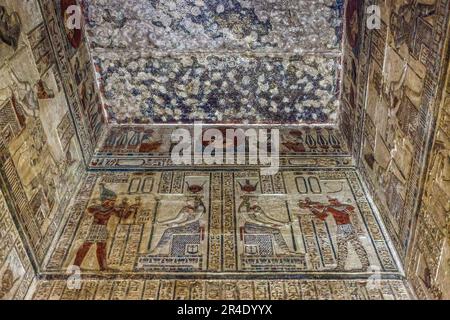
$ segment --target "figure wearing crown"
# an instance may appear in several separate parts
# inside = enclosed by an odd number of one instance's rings
[[[107,270],[107,263],[106,254],[108,234],[107,227],[109,221],[112,216],[127,219],[133,214],[135,214],[140,206],[139,200],[135,205],[129,205],[127,199],[123,199],[122,203],[116,206],[117,197],[116,193],[106,188],[104,184],[100,184],[101,191],[100,196],[101,204],[88,207],[87,212],[93,215],[94,219],[87,236],[84,242],[77,251],[74,263],[75,266],[81,267],[84,260],[92,245],[96,243],[96,254],[98,263],[101,271]]]
[[[300,201],[299,204],[300,208],[309,210],[320,220],[325,221],[330,214],[334,218],[337,228],[338,261],[337,270],[344,270],[346,261],[348,256],[348,244],[350,243],[357,253],[362,265],[362,270],[367,270],[370,265],[367,252],[364,247],[359,238],[351,219],[351,215],[354,213],[355,207],[349,204],[341,203],[338,199],[332,198],[328,198],[328,204],[323,204],[319,202],[313,202],[310,198],[306,198],[304,201]]]

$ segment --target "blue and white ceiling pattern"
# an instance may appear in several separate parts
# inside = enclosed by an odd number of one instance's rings
[[[341,54],[342,20],[342,0],[89,0],[85,0],[88,19],[88,31],[93,57],[100,73],[109,120],[114,123],[189,123],[195,120],[226,123],[333,123],[337,120],[339,67]]]

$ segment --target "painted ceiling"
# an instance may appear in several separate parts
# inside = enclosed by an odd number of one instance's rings
[[[339,67],[341,58],[342,0],[116,0],[86,0],[87,31],[90,41],[92,56],[96,64],[110,121],[114,123],[158,123],[167,122],[190,123],[194,120],[225,123],[333,123],[337,120]]]

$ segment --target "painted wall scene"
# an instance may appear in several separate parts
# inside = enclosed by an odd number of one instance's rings
[[[317,300],[371,300],[450,299],[450,0],[129,0],[0,0],[0,300]],[[176,163],[180,141],[173,136],[180,130],[193,139],[186,154],[193,162]],[[230,151],[244,162],[196,160],[196,152],[217,156]],[[263,154],[277,155],[275,174],[265,174]],[[248,133],[243,139],[228,135],[229,128]],[[75,289],[68,276],[75,271],[80,275]]]
[[[278,272],[284,277],[291,273],[314,272],[371,272],[371,268],[395,274],[398,270],[378,221],[364,195],[356,173],[349,170],[334,172],[317,170],[299,171],[288,170],[272,177],[260,175],[258,171],[195,172],[167,171],[160,173],[136,173],[88,175],[81,191],[77,196],[68,221],[46,268],[49,272],[63,270],[72,264],[89,272],[134,272],[174,274],[200,272],[235,272],[249,274],[263,271]],[[227,206],[219,206],[223,201]]]

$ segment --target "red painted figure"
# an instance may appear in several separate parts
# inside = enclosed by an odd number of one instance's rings
[[[348,243],[351,243],[357,253],[362,265],[362,269],[366,270],[370,265],[367,253],[358,236],[351,222],[350,215],[354,212],[355,207],[351,205],[342,203],[337,199],[329,199],[329,204],[324,204],[317,202],[312,202],[308,197],[304,201],[300,201],[299,204],[300,208],[304,209],[308,209],[318,218],[323,221],[327,220],[328,215],[332,215],[336,223],[337,229],[338,259],[337,270],[344,270],[346,261],[348,256]]]
[[[100,197],[102,204],[92,206],[87,209],[88,213],[93,214],[94,219],[85,242],[81,245],[77,252],[74,263],[75,266],[81,267],[82,264],[89,250],[93,244],[96,244],[96,253],[99,266],[101,271],[107,270],[106,247],[107,240],[108,238],[107,225],[111,217],[115,215],[120,218],[127,218],[138,209],[139,204],[129,206],[125,200],[120,206],[116,206],[117,195],[112,191],[105,188],[104,184],[101,184],[101,195]]]

